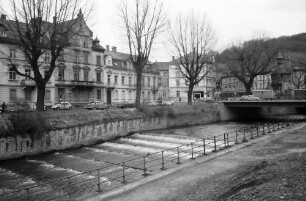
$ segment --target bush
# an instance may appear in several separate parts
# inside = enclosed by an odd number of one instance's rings
[[[27,134],[31,136],[32,137],[39,137],[38,135],[46,130],[46,123],[45,119],[41,114],[40,112],[35,112],[37,111],[31,112],[22,111],[18,112],[7,114],[8,116],[7,117],[10,123],[8,127],[8,135],[14,136],[18,135],[23,136]]]

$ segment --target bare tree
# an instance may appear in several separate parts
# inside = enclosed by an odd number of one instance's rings
[[[291,80],[293,85],[295,89],[301,89],[305,88],[306,84],[306,79],[305,81],[306,75],[306,69],[305,64],[301,63],[299,64],[301,65],[294,67],[293,68],[292,76]]]
[[[271,63],[273,59],[276,55],[278,51],[271,43],[267,42],[267,37],[259,35],[250,41],[233,43],[228,52],[227,60],[229,67],[230,73],[241,81],[244,85],[246,90],[246,94],[251,94],[251,90],[254,80],[257,75],[265,75],[270,73],[273,68],[272,67]]]
[[[1,52],[1,61],[8,67],[19,75],[35,81],[37,88],[37,110],[42,111],[44,108],[44,100],[46,85],[50,79],[56,66],[57,60],[62,53],[65,47],[69,46],[72,39],[85,24],[85,20],[88,16],[90,12],[90,8],[85,15],[81,12],[80,8],[82,6],[78,0],[21,0],[10,0],[10,6],[12,10],[12,14],[9,13],[10,19],[2,21],[4,25],[8,30],[8,40],[19,49],[23,56],[23,58],[17,58],[4,52]],[[24,71],[23,65],[20,65],[22,61],[29,66],[31,71],[33,71],[33,75],[29,74]],[[47,53],[48,59],[45,58]],[[48,65],[48,68],[43,68]]]
[[[131,7],[131,2],[121,1],[121,4],[119,6],[119,13],[125,30],[128,43],[129,47],[130,59],[136,71],[137,78],[136,87],[136,97],[135,104],[138,109],[141,105],[140,102],[142,85],[142,74],[144,69],[148,62],[151,51],[152,46],[157,37],[165,30],[166,20],[166,16],[164,10],[163,3],[157,0],[153,1],[147,0],[134,0]]]
[[[178,20],[177,26],[174,26],[172,33],[172,43],[174,47],[176,53],[178,57],[178,61],[180,68],[181,73],[185,81],[189,88],[188,91],[188,104],[192,104],[192,97],[194,86],[198,84],[202,80],[203,80],[210,70],[212,57],[211,53],[216,42],[215,32],[205,16],[201,17],[195,16],[192,12],[189,16],[184,19],[180,16]]]

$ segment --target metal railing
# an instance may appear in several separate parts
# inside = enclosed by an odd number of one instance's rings
[[[96,192],[101,192],[112,189],[151,174],[155,171],[165,170],[174,166],[181,164],[185,161],[214,152],[227,148],[236,144],[242,143],[267,134],[277,130],[299,122],[306,121],[306,117],[304,116],[301,118],[255,123],[251,124],[248,128],[238,130],[207,138],[198,139],[193,142],[174,147],[157,152],[147,154],[117,163],[107,163],[107,165],[85,172],[58,179],[48,182],[34,185],[24,188],[0,194],[0,200],[24,200],[28,201],[37,200],[72,200],[85,194],[87,195]]]

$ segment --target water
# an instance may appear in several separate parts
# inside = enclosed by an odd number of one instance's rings
[[[15,200],[17,195],[25,199],[27,194],[33,195],[48,191],[50,196],[56,195],[59,196],[70,193],[74,196],[84,195],[98,190],[99,188],[105,190],[119,186],[126,181],[131,182],[142,177],[142,174],[152,173],[160,171],[162,158],[168,169],[175,165],[179,160],[186,160],[191,157],[190,150],[193,149],[194,157],[201,155],[203,151],[201,139],[218,135],[222,135],[223,133],[242,129],[250,126],[249,123],[226,122],[213,124],[169,129],[165,129],[141,133],[137,133],[133,135],[112,141],[99,144],[92,146],[69,150],[62,151],[19,159],[0,162],[0,194],[11,192],[18,189],[31,188],[29,192],[23,191],[2,197],[0,195],[0,200]],[[213,151],[213,145],[205,147],[207,152]],[[38,196],[30,200],[43,200],[47,198]],[[69,198],[69,196],[61,197],[57,200],[64,200]],[[222,147],[222,140],[217,144]],[[206,143],[211,142],[213,140],[207,140]],[[97,184],[100,180],[100,186]]]

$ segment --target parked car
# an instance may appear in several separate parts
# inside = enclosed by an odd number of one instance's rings
[[[69,110],[73,108],[71,104],[68,102],[62,102],[57,104],[56,104],[52,106],[52,109],[55,110]]]
[[[247,96],[243,96],[242,95],[241,100],[250,101],[257,101],[262,100],[260,98],[253,95],[245,95]]]
[[[117,105],[118,108],[123,109],[130,108],[134,108],[135,106],[135,104],[133,103],[129,103],[126,101],[123,102]]]
[[[104,109],[109,109],[109,105],[106,104],[100,101],[93,101],[89,103],[84,106],[84,108],[89,110]]]
[[[174,101],[167,100],[169,101],[163,101],[161,104],[161,105],[166,106],[170,106],[174,104]]]
[[[151,107],[155,107],[161,104],[157,103],[159,102],[153,101],[151,101],[147,103],[147,106]]]

